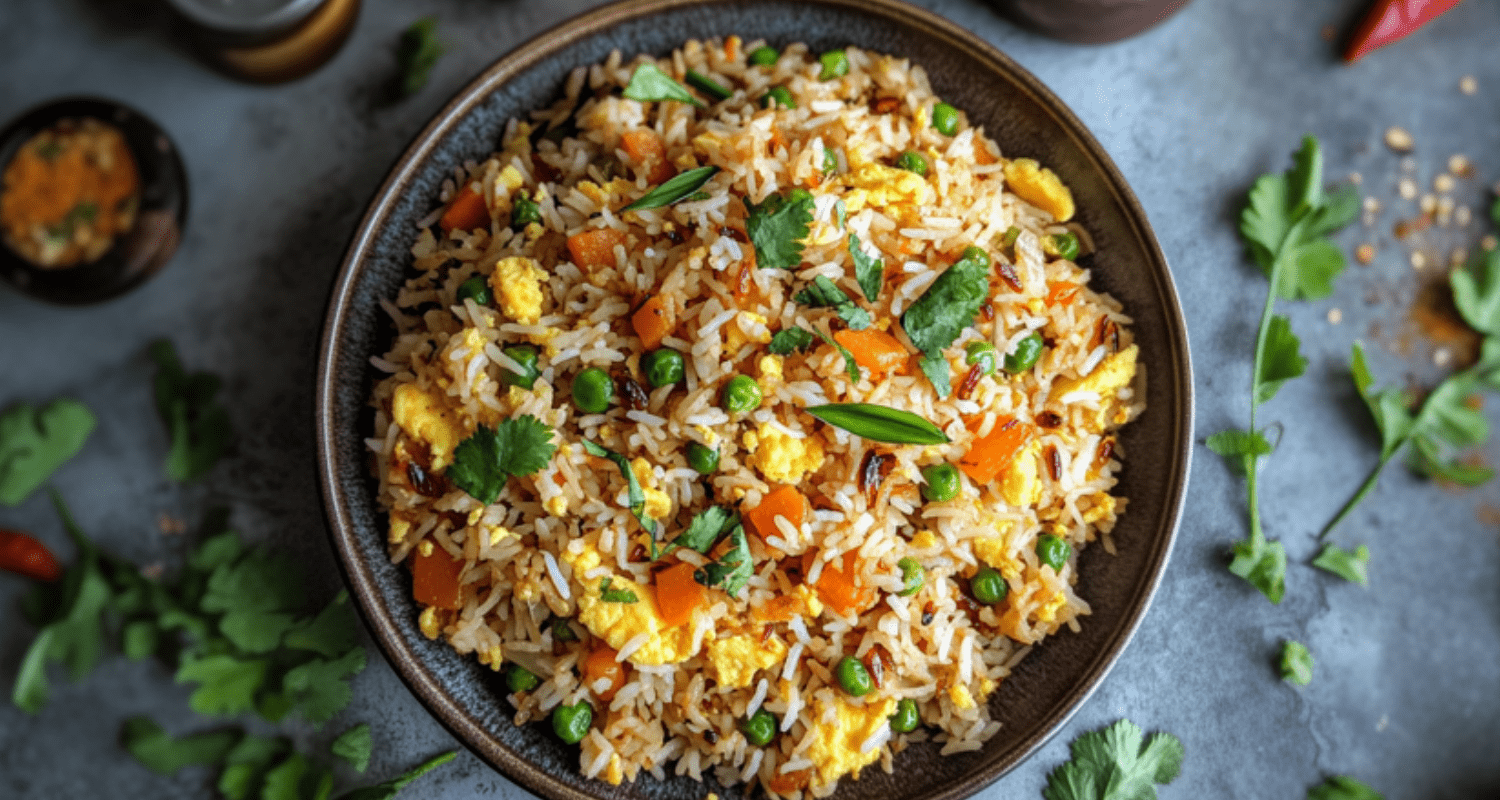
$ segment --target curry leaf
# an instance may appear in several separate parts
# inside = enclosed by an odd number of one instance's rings
[[[874,404],[860,403],[842,403],[806,407],[805,411],[823,422],[870,440],[890,444],[913,444],[926,445],[947,443],[951,440],[939,427],[918,415],[908,411]]]
[[[96,424],[95,416],[82,403],[68,399],[58,399],[41,408],[22,404],[12,407],[0,416],[0,504],[15,506],[22,502],[54,472],[79,452]]]
[[[621,210],[625,211],[646,210],[668,206],[691,195],[699,189],[721,170],[716,166],[707,166],[683,172],[664,182]]]

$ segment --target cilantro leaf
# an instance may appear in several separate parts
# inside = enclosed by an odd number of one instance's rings
[[[870,313],[856,304],[831,280],[823,276],[817,276],[812,284],[794,297],[794,301],[803,305],[816,308],[828,307],[834,309],[837,314],[851,329],[860,330],[868,328],[872,322]]]
[[[861,371],[857,361],[849,350],[830,336],[824,334],[820,331],[815,331],[816,335],[829,345],[835,348],[844,359],[847,373],[852,384],[857,384],[861,377]]]
[[[331,743],[330,750],[336,756],[346,760],[357,772],[364,773],[368,767],[373,748],[371,732],[368,724],[362,723],[347,730]]]
[[[1455,304],[1466,322],[1475,329],[1489,336],[1500,336],[1500,250],[1489,250],[1479,257],[1468,267],[1454,270],[1449,277]]]
[[[847,207],[843,199],[841,198],[834,203],[834,210],[837,223],[840,230],[846,229],[847,225]],[[1500,204],[1497,204],[1497,208],[1500,208]]]
[[[1428,396],[1412,425],[1409,466],[1419,474],[1467,487],[1482,485],[1493,477],[1493,470],[1486,467],[1463,464],[1453,453],[1454,449],[1482,444],[1488,436],[1488,422],[1482,413],[1468,404],[1468,397],[1478,389],[1478,378],[1473,372],[1465,372],[1448,378]]]
[[[918,362],[920,368],[934,388],[938,398],[947,398],[951,392],[951,378],[950,365],[945,357],[939,354],[925,355]]]
[[[398,777],[374,786],[357,789],[340,796],[339,800],[390,800],[403,788],[437,767],[452,761],[457,755],[456,751],[450,751],[433,758]]]
[[[248,610],[231,610],[219,620],[219,631],[236,647],[248,653],[266,653],[276,649],[281,642],[282,636],[294,626],[295,617],[292,613]]]
[[[1051,772],[1042,794],[1046,800],[1153,800],[1157,797],[1156,784],[1169,784],[1180,772],[1185,751],[1179,739],[1169,733],[1156,733],[1144,742],[1142,730],[1128,720],[1122,719],[1105,729],[1080,735],[1071,745],[1072,759]]]
[[[1405,392],[1394,389],[1377,392],[1372,391],[1375,382],[1368,366],[1362,346],[1356,341],[1351,348],[1351,373],[1357,389],[1372,414],[1382,438],[1382,459],[1388,459],[1404,443],[1411,433],[1414,421],[1408,410],[1410,403]]]
[[[749,550],[747,538],[741,525],[736,525],[729,531],[730,549],[716,561],[707,565],[694,576],[698,582],[709,588],[721,588],[731,596],[736,596],[754,575],[753,558]]]
[[[96,424],[95,417],[86,406],[74,400],[58,399],[41,408],[23,404],[14,406],[0,415],[0,505],[18,506],[55,471],[80,451]]]
[[[1343,550],[1335,545],[1328,544],[1312,562],[1313,566],[1339,576],[1346,580],[1363,586],[1368,584],[1368,573],[1369,551],[1365,545],[1359,545],[1353,553]]]
[[[336,660],[315,659],[295,667],[287,672],[282,681],[283,690],[305,719],[315,724],[326,722],[347,706],[353,696],[347,681],[366,667],[366,654],[364,648],[355,648]]]
[[[603,602],[630,604],[637,603],[640,597],[632,590],[617,590],[611,588],[613,577],[606,577],[600,582],[600,595]]]
[[[401,97],[407,97],[415,94],[425,87],[431,70],[444,51],[436,35],[436,17],[428,16],[417,20],[403,31],[398,42],[396,54],[399,71],[399,88]]]
[[[793,269],[800,265],[804,248],[803,241],[807,236],[812,219],[813,198],[806,190],[796,189],[785,195],[770,195],[758,207],[745,198],[744,203],[748,212],[746,231],[755,249],[757,268]]]
[[[195,480],[207,472],[226,453],[231,437],[231,430],[227,411],[213,399],[221,387],[220,378],[205,372],[188,374],[184,370],[170,341],[158,340],[149,347],[149,355],[159,365],[153,384],[156,407],[171,436],[171,443],[166,462],[166,474],[175,481],[185,482]]]
[[[1308,800],[1383,800],[1383,796],[1367,785],[1355,779],[1345,776],[1333,776],[1326,779],[1324,783],[1309,789],[1307,796]]]
[[[316,800],[326,798],[331,789],[331,774],[325,769],[314,764],[299,752],[293,751],[278,765],[265,773],[261,794],[261,800]],[[324,783],[328,784],[327,789],[322,788]]]
[[[202,611],[214,613],[278,612],[290,610],[303,597],[300,590],[301,576],[288,556],[273,553],[263,546],[242,556],[239,560],[218,566],[208,579],[206,591],[201,601]]]
[[[229,800],[248,800],[252,795],[256,796],[272,764],[290,749],[289,741],[281,737],[261,737],[251,735],[242,739],[225,757],[225,766],[217,783],[218,790]]]
[[[623,93],[624,97],[642,102],[673,101],[687,103],[701,108],[705,107],[686,88],[663,72],[654,63],[644,63],[637,67]]]
[[[162,775],[170,775],[187,766],[220,763],[242,738],[243,733],[237,729],[195,734],[174,738],[169,735],[156,723],[146,717],[134,717],[126,720],[121,733],[121,741],[128,752],[147,768]]]
[[[884,280],[884,265],[881,259],[872,257],[865,253],[857,236],[851,233],[848,238],[848,248],[854,263],[856,280],[865,296],[870,302],[875,302],[878,298]]]
[[[1280,673],[1283,680],[1301,686],[1307,686],[1311,681],[1313,676],[1314,660],[1310,652],[1303,644],[1288,639],[1284,643],[1280,661]]]
[[[1244,579],[1261,592],[1274,604],[1279,604],[1284,597],[1285,589],[1286,554],[1281,542],[1267,540],[1263,535],[1257,538],[1253,530],[1251,537],[1235,544],[1233,548],[1233,558],[1229,566],[1230,572]]]
[[[1316,139],[1305,136],[1302,147],[1293,157],[1294,165],[1287,173],[1262,175],[1249,192],[1249,201],[1241,217],[1240,230],[1254,260],[1270,278],[1275,267],[1274,293],[1283,299],[1319,299],[1331,293],[1333,281],[1346,265],[1342,252],[1324,238],[1352,221],[1359,212],[1358,194],[1349,189],[1325,196],[1322,190],[1322,156]]]
[[[350,603],[347,591],[341,591],[319,614],[287,633],[283,641],[284,647],[314,652],[326,658],[336,658],[358,646],[358,636],[359,622]]]
[[[50,653],[53,631],[43,628],[32,641],[21,661],[12,691],[12,701],[14,705],[29,714],[35,715],[46,705],[50,694],[49,682],[46,675],[47,658]]]
[[[199,657],[185,656],[176,673],[175,680],[179,683],[199,683],[198,687],[190,697],[189,704],[194,711],[207,715],[233,715],[254,710],[256,694],[265,683],[270,664],[267,659],[241,659],[226,652]]]
[[[1261,432],[1230,429],[1212,435],[1206,439],[1205,444],[1213,452],[1225,458],[1232,467],[1243,474],[1253,468],[1254,459],[1270,454],[1274,448]]]
[[[775,355],[788,355],[794,352],[804,352],[810,348],[814,339],[813,334],[802,328],[794,326],[780,330],[774,334],[768,346],[768,351]]]
[[[706,555],[720,537],[739,524],[739,514],[728,507],[712,506],[694,515],[687,530],[674,539],[663,552],[664,555],[679,547],[685,547]]]
[[[1277,315],[1272,317],[1266,333],[1265,352],[1260,364],[1260,372],[1256,377],[1256,393],[1254,402],[1262,404],[1272,399],[1286,381],[1303,375],[1308,361],[1299,353],[1300,342],[1291,330],[1289,321],[1286,317]]]
[[[589,455],[606,458],[615,464],[627,481],[627,493],[628,507],[643,529],[652,536],[653,546],[658,532],[658,526],[655,520],[645,513],[645,498],[644,493],[628,459],[624,456],[588,440],[582,440],[583,447]]]
[[[901,316],[901,326],[914,346],[929,357],[939,356],[972,321],[989,292],[988,265],[977,258],[965,257],[956,262],[941,274]]]
[[[482,425],[454,449],[453,462],[444,473],[454,484],[474,498],[487,505],[495,502],[508,479],[533,474],[546,466],[556,451],[556,445],[552,443],[553,430],[529,414],[511,419],[503,420],[494,428]]]

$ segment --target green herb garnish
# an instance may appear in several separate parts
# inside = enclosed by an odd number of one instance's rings
[[[690,85],[719,101],[726,100],[733,96],[733,92],[709,77],[690,68],[686,74],[686,82]]]
[[[658,528],[657,522],[645,513],[645,498],[644,493],[628,459],[624,456],[601,446],[591,441],[583,440],[582,444],[589,455],[605,458],[611,461],[617,466],[627,482],[627,496],[629,509],[641,526],[651,537],[654,549]]]
[[[340,796],[337,800],[389,800],[411,783],[434,769],[451,761],[458,756],[456,751],[449,751],[431,759],[395,778],[377,785],[354,790]]]
[[[908,411],[867,403],[841,403],[806,407],[805,411],[823,422],[870,440],[892,444],[912,444],[927,445],[949,443],[950,439],[940,428],[918,415]]]
[[[330,748],[332,754],[345,760],[359,773],[365,773],[372,755],[373,745],[369,724],[362,723],[347,730],[331,743]]]
[[[1383,796],[1377,792],[1371,787],[1357,780],[1346,776],[1333,776],[1326,779],[1324,783],[1309,789],[1307,795],[1308,800],[1383,800]]]
[[[13,406],[0,415],[0,504],[15,506],[21,503],[59,468],[80,451],[96,424],[95,416],[80,402],[68,399],[58,399],[41,408],[23,404]]]
[[[741,522],[738,513],[728,507],[712,506],[694,515],[687,530],[672,541],[662,553],[664,555],[679,547],[685,547],[706,555],[722,536]]]
[[[401,96],[407,97],[415,94],[425,87],[431,70],[444,51],[436,35],[437,17],[429,16],[418,20],[402,32],[398,45],[397,56],[400,76],[399,85]]]
[[[804,352],[810,348],[814,340],[813,334],[802,328],[794,326],[780,330],[774,334],[768,346],[768,351],[775,355],[787,355],[799,351]]]
[[[1180,774],[1184,751],[1182,743],[1172,734],[1159,731],[1146,740],[1141,729],[1128,720],[1122,719],[1105,729],[1083,734],[1071,744],[1072,759],[1051,772],[1042,793],[1045,800],[1156,800],[1156,784],[1168,784]]]
[[[605,577],[600,585],[600,591],[601,599],[605,602],[631,604],[639,601],[637,594],[630,590],[617,590],[610,588],[614,577]]]
[[[815,330],[816,335],[829,345],[836,349],[845,361],[846,371],[852,384],[857,384],[861,377],[861,371],[857,361],[849,350],[830,336]]]
[[[1248,204],[1241,216],[1240,231],[1254,260],[1267,274],[1269,285],[1259,324],[1252,371],[1249,429],[1242,431],[1228,431],[1209,437],[1208,446],[1246,475],[1250,536],[1234,545],[1230,571],[1248,581],[1274,603],[1279,603],[1285,592],[1285,550],[1281,544],[1264,536],[1258,506],[1258,461],[1273,449],[1256,420],[1257,407],[1272,398],[1284,382],[1301,374],[1306,364],[1287,319],[1273,314],[1275,298],[1321,298],[1331,292],[1332,280],[1343,268],[1343,255],[1325,236],[1349,223],[1358,212],[1358,196],[1348,190],[1327,196],[1322,189],[1322,159],[1316,138],[1305,136],[1302,148],[1293,156],[1294,166],[1284,174],[1261,175],[1248,194]]]
[[[186,373],[170,341],[160,340],[150,345],[149,354],[158,367],[153,383],[156,407],[172,438],[166,462],[166,473],[174,480],[186,482],[197,479],[207,472],[227,451],[232,436],[227,410],[214,399],[221,386],[220,378],[207,372]]]
[[[121,741],[127,751],[146,767],[159,774],[170,775],[187,766],[214,764],[224,760],[240,741],[242,734],[234,729],[195,734],[174,738],[169,735],[156,723],[146,717],[135,717],[126,721],[121,733]]]
[[[671,205],[693,194],[719,171],[718,166],[706,166],[683,172],[664,182],[621,210],[622,212],[652,209]]]
[[[918,360],[918,366],[934,388],[936,395],[940,398],[947,398],[951,392],[951,372],[949,362],[940,352],[939,354],[924,356]]]
[[[1348,581],[1364,585],[1368,584],[1369,549],[1364,545],[1359,545],[1352,554],[1332,544],[1326,544],[1323,550],[1312,562],[1313,566],[1339,576]]]
[[[746,224],[747,233],[756,250],[756,263],[759,268],[793,269],[800,264],[804,247],[802,243],[808,234],[814,203],[811,193],[797,188],[786,195],[770,195],[758,207],[745,198],[744,203],[749,213]]]
[[[1314,659],[1305,645],[1295,641],[1288,640],[1284,642],[1280,662],[1280,673],[1283,680],[1290,683],[1302,686],[1308,685],[1311,681],[1313,676]]]
[[[482,425],[454,449],[453,462],[446,470],[446,476],[457,486],[475,499],[487,505],[495,502],[508,479],[532,474],[544,468],[557,450],[552,441],[554,430],[528,414],[503,421],[494,429]]]
[[[924,354],[923,371],[933,383],[940,397],[946,396],[949,389],[947,380],[941,380],[946,372],[946,361],[940,368],[936,361],[942,359],[942,353],[972,321],[989,292],[989,257],[981,248],[971,247],[965,250],[961,258],[941,274],[903,314],[901,320],[902,327],[914,345]]]
[[[754,573],[753,560],[742,525],[735,524],[729,532],[730,548],[716,561],[695,572],[694,579],[701,584],[709,588],[720,588],[730,596],[736,596],[750,580]]]
[[[860,241],[856,235],[850,234],[848,238],[848,248],[854,263],[856,280],[865,296],[871,302],[876,302],[883,284],[884,272],[884,265],[882,260],[868,255],[863,251]]]
[[[644,102],[669,101],[683,102],[702,108],[703,104],[691,95],[686,88],[661,71],[655,64],[646,63],[637,67],[623,93],[626,98]]]
[[[795,302],[813,308],[832,308],[840,318],[853,330],[864,330],[872,324],[872,318],[868,311],[860,307],[831,280],[823,276],[816,276],[813,283],[793,297]]]

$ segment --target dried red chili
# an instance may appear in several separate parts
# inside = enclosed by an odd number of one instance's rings
[[[51,582],[61,578],[62,569],[53,554],[40,542],[28,535],[14,531],[0,530],[0,568],[5,570],[41,581]]]
[[[1377,0],[1355,28],[1344,50],[1343,57],[1346,62],[1353,63],[1376,49],[1393,43],[1413,33],[1434,19],[1458,4],[1461,0]]]

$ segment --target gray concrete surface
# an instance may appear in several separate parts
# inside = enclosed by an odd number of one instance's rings
[[[1198,375],[1197,439],[1245,421],[1251,334],[1265,283],[1243,257],[1232,220],[1253,177],[1283,166],[1303,132],[1323,138],[1331,178],[1360,172],[1365,190],[1386,205],[1376,224],[1339,235],[1346,253],[1365,240],[1381,247],[1375,264],[1350,267],[1330,300],[1285,305],[1311,364],[1263,413],[1285,426],[1280,449],[1264,468],[1266,528],[1284,540],[1292,560],[1287,601],[1275,608],[1223,569],[1223,551],[1244,532],[1242,483],[1200,445],[1178,548],[1151,613],[1111,676],[1058,737],[982,797],[1035,797],[1075,736],[1123,717],[1177,734],[1187,746],[1186,767],[1166,798],[1299,798],[1326,774],[1355,774],[1394,798],[1500,797],[1500,546],[1496,484],[1471,492],[1447,491],[1393,467],[1343,535],[1374,550],[1370,589],[1341,583],[1302,565],[1317,551],[1312,537],[1377,457],[1375,433],[1347,382],[1346,355],[1353,339],[1371,342],[1375,370],[1395,383],[1435,376],[1429,344],[1402,331],[1412,295],[1439,270],[1413,271],[1390,226],[1416,206],[1396,196],[1401,163],[1379,141],[1385,126],[1399,123],[1415,134],[1414,175],[1425,191],[1452,153],[1467,154],[1479,171],[1453,194],[1477,211],[1500,172],[1500,62],[1494,55],[1500,4],[1470,1],[1407,42],[1351,69],[1336,63],[1322,29],[1348,21],[1359,0],[1264,3],[1198,0],[1168,24],[1129,42],[1091,49],[1062,45],[1021,32],[973,0],[924,0],[923,4],[975,31],[1030,68],[1076,110],[1121,166],[1152,218],[1185,300]],[[273,89],[236,84],[202,67],[171,42],[156,7],[141,0],[6,0],[0,7],[0,120],[51,97],[79,92],[117,97],[147,112],[174,134],[192,175],[192,216],[182,251],[158,279],[124,298],[89,309],[54,309],[0,289],[0,406],[70,394],[96,409],[101,425],[81,456],[54,477],[84,527],[109,549],[143,563],[172,562],[185,543],[157,531],[161,513],[193,520],[209,503],[231,503],[239,529],[297,552],[312,569],[308,593],[325,599],[339,588],[315,482],[310,409],[316,340],[333,271],[358,214],[402,146],[455,89],[507,49],[593,3],[582,0],[368,0],[350,44],[319,74]],[[114,657],[83,683],[58,687],[52,704],[34,719],[0,705],[0,795],[11,798],[208,796],[208,775],[194,769],[166,779],[138,767],[115,743],[120,719],[149,712],[178,732],[198,724],[162,666]],[[151,409],[146,343],[169,335],[191,367],[219,372],[239,437],[235,453],[199,485],[175,486],[160,473],[166,438]],[[378,747],[370,775],[385,776],[453,743],[378,658],[356,681],[356,701],[340,720],[371,722]],[[437,13],[448,49],[424,93],[392,107],[375,104],[400,29],[422,14]],[[412,797],[527,796],[466,752]],[[9,686],[31,633],[14,607],[23,582],[0,574],[0,683]],[[30,529],[66,554],[66,539],[43,495],[0,512],[0,526]],[[1318,658],[1315,682],[1299,690],[1277,681],[1273,664],[1282,638],[1303,640]],[[1428,236],[1430,260],[1483,232],[1477,224]],[[1478,95],[1458,91],[1462,75],[1477,76]]]

